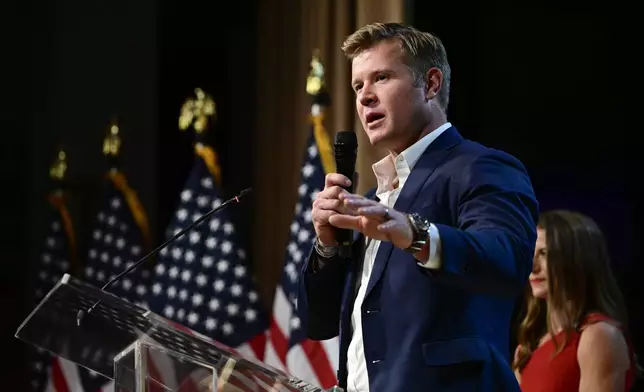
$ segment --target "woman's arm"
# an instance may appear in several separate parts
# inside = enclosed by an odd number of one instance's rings
[[[624,392],[626,373],[630,366],[630,361],[628,348],[622,332],[616,327],[606,322],[597,322],[584,328],[581,334],[577,355],[581,375],[579,388],[579,392]]]

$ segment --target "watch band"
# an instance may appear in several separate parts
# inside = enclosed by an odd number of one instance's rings
[[[430,224],[428,220],[422,217],[415,213],[407,215],[413,231],[413,237],[412,242],[410,246],[404,250],[410,253],[414,254],[424,249],[429,243],[429,234]]]

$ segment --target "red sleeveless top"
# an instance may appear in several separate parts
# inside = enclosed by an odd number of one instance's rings
[[[556,351],[552,338],[536,349],[521,373],[521,392],[563,392],[578,391],[580,379],[580,370],[577,360],[577,352],[582,328],[571,333],[569,340],[561,352],[552,358],[552,354]],[[626,374],[625,392],[629,391],[634,382],[635,368],[633,348],[629,339],[625,336],[631,362],[631,366]],[[583,322],[582,326],[605,320],[621,329],[619,323],[603,314],[589,314]],[[563,332],[554,337],[562,336]]]

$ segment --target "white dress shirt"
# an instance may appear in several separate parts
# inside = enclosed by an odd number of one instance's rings
[[[362,315],[362,305],[379,246],[380,241],[366,238],[366,246],[362,268],[359,272],[359,287],[351,316],[351,322],[353,333],[348,349],[347,360],[348,377],[347,382],[347,392],[369,392],[369,384],[363,342],[361,313]],[[392,209],[412,169],[422,154],[433,141],[452,125],[448,122],[426,135],[396,157],[389,155],[372,166],[378,185],[376,193],[381,203]],[[417,263],[423,267],[436,269],[440,267],[440,238],[437,228],[432,224],[430,228],[430,254],[427,263]]]

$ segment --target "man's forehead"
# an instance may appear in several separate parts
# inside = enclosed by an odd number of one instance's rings
[[[352,69],[358,69],[366,63],[373,59],[375,57],[376,53],[376,48],[372,47],[373,48],[368,48],[364,50],[357,55],[352,59]]]
[[[399,46],[396,42],[384,41],[364,50],[357,55],[352,60],[352,78],[358,78],[365,77],[368,73],[378,69],[395,67],[400,62],[402,62],[402,53]]]

